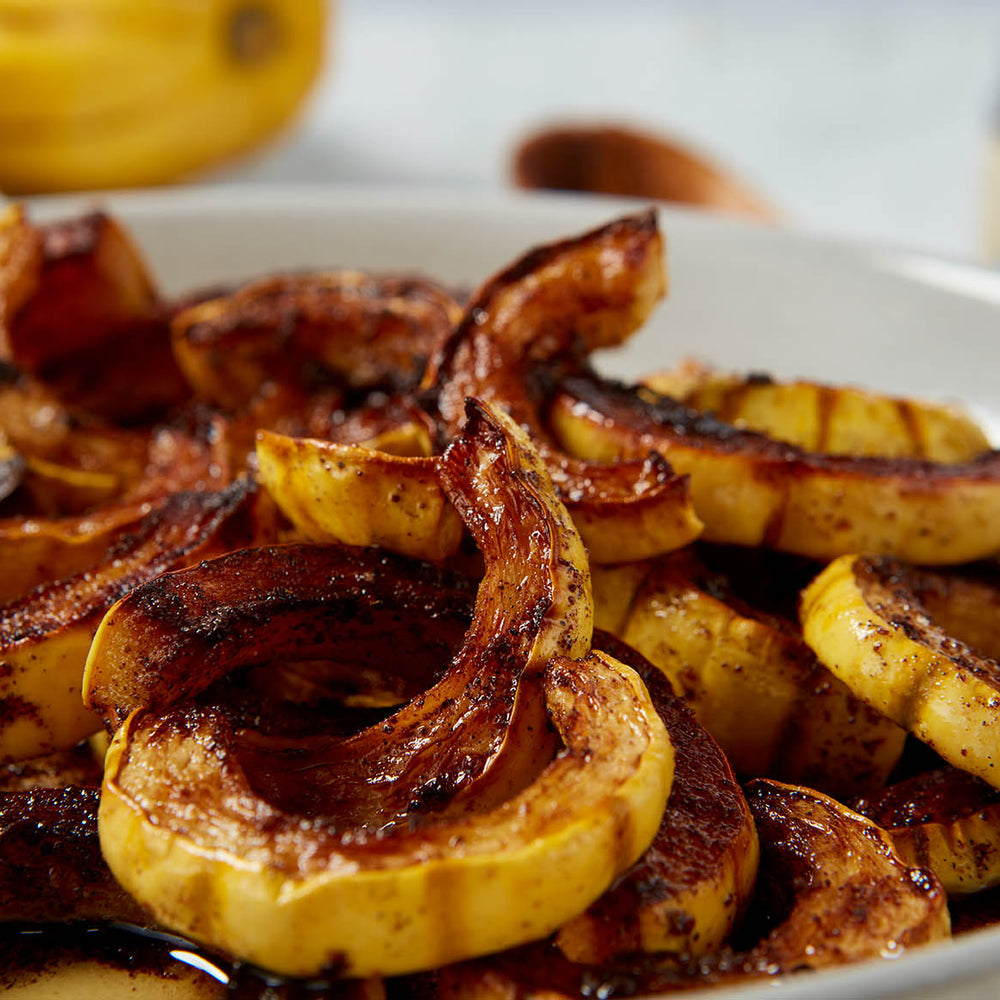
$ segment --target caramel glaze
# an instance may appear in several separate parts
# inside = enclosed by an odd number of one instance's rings
[[[140,256],[116,221],[101,212],[38,227],[42,250],[36,290],[8,322],[14,361],[52,386],[64,401],[89,413],[127,422],[142,422],[160,418],[169,410],[189,397],[190,391],[171,350],[168,314],[150,280]]]
[[[97,620],[113,603],[141,583],[151,579],[178,565],[209,542],[213,536],[247,501],[250,491],[248,484],[241,479],[218,493],[184,492],[169,497],[152,510],[131,532],[119,538],[107,552],[104,571],[83,571],[69,578],[43,586],[21,599],[4,606],[0,628],[0,650],[35,639],[71,624]]]
[[[974,776],[952,767],[941,768],[914,776],[889,786],[879,793],[854,800],[850,804],[853,809],[888,830],[930,823],[950,824],[1000,803],[1000,792]]]
[[[182,994],[200,1000],[376,1000],[382,995],[380,985],[369,981],[337,979],[334,974],[310,980],[294,980],[272,974],[244,963],[233,963],[181,937],[130,922],[95,923],[80,921],[66,924],[8,924],[0,930],[0,990],[44,981],[44,976],[85,961],[127,974],[130,988],[141,991],[143,981],[151,978],[188,983]]]
[[[753,827],[747,803],[724,754],[684,703],[674,695],[667,677],[631,647],[604,630],[595,630],[593,645],[636,670],[646,685],[653,703],[667,729],[674,750],[675,772],[671,793],[656,836],[639,861],[587,910],[587,916],[602,926],[604,955],[602,961],[642,950],[641,920],[643,907],[669,908],[672,900],[677,902],[670,916],[678,933],[683,935],[693,920],[683,909],[684,896],[720,871],[735,845],[742,855],[751,850]],[[725,904],[734,925],[748,902],[735,891]]]
[[[98,788],[69,787],[61,788],[38,788],[0,794],[0,920],[45,921],[100,919],[142,920],[142,909],[121,889],[104,864],[97,835],[97,810],[99,795]]]
[[[951,587],[961,588],[960,578],[935,571],[920,569],[887,557],[859,557],[854,561],[853,570],[858,587],[865,601],[874,612],[913,641],[922,644],[951,662],[958,668],[982,679],[1000,692],[1000,666],[995,659],[973,648],[951,633],[948,620],[940,621],[929,614],[928,605],[933,606],[943,619],[954,617],[985,640],[984,644],[1000,646],[1000,626],[990,621],[989,604],[978,609],[985,612],[983,622],[970,622],[966,615],[949,616],[948,611],[948,595]],[[997,601],[997,590],[987,586],[986,593],[992,596],[992,605]],[[974,595],[983,589],[970,582]]]
[[[759,433],[743,429],[724,422],[711,413],[697,411],[666,396],[611,380],[598,380],[592,376],[573,376],[562,381],[562,390],[598,414],[638,433],[640,447],[656,448],[656,440],[674,440],[702,450],[742,454],[760,461],[759,472],[760,477],[805,476],[821,472],[830,472],[845,476],[882,477],[910,477],[929,486],[937,482],[944,484],[957,478],[984,481],[1000,478],[1000,450],[990,450],[968,464],[953,466],[918,459],[839,455],[808,451]]]
[[[529,432],[542,454],[560,496],[571,510],[591,511],[614,505],[667,496],[681,503],[687,497],[685,484],[658,454],[611,465],[578,461],[557,448],[540,415],[547,365],[578,360],[596,348],[619,343],[630,335],[663,293],[662,241],[653,209],[575,237],[531,250],[485,283],[472,297],[462,318],[430,362],[424,381],[426,404],[439,419],[439,444],[456,435],[464,422],[464,399],[474,397],[501,405]]]
[[[107,619],[100,637],[101,663],[93,667],[85,693],[86,701],[115,727],[139,706],[154,712],[196,695],[238,668],[280,660],[332,660],[357,668],[385,670],[404,681],[399,693],[410,692],[446,668],[456,630],[466,627],[475,592],[470,582],[448,571],[391,554],[340,546],[299,544],[235,551],[181,572],[157,578],[132,591]],[[408,654],[386,663],[386,649],[405,648]]]
[[[749,940],[744,950],[726,948],[686,967],[678,967],[676,956],[630,956],[614,963],[590,966],[570,962],[549,942],[542,942],[401,980],[389,986],[388,995],[395,1000],[453,1000],[470,995],[525,1000],[646,995],[729,984],[854,961],[946,936],[948,919],[943,890],[922,870],[908,868],[892,857],[889,843],[878,830],[825,797],[811,791],[764,781],[750,783],[747,796],[761,839],[762,856],[758,884],[742,937]]]
[[[373,276],[352,271],[272,277],[244,286],[226,297],[198,305],[173,317],[173,335],[197,386],[227,407],[246,402],[268,380],[306,387],[334,379],[350,387],[375,386],[398,390],[414,386],[421,379],[427,359],[460,316],[460,308],[442,287],[412,276]]]

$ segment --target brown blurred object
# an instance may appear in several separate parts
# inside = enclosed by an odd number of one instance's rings
[[[776,222],[779,214],[769,203],[743,183],[701,157],[670,141],[639,130],[611,125],[568,125],[547,127],[528,136],[515,150],[512,166],[514,184],[520,188],[578,191],[648,198],[703,207],[769,222]]]

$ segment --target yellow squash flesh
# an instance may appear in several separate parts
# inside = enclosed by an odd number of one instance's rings
[[[832,559],[847,552],[884,553],[921,564],[959,564],[1000,553],[1000,451],[987,452],[968,463],[949,465],[913,460],[815,454],[731,426],[646,390],[576,378],[565,381],[548,414],[561,447],[581,459],[604,463],[659,452],[678,473],[689,476],[694,510],[704,523],[704,540],[751,546],[764,546],[819,559]]]
[[[934,462],[965,463],[991,447],[981,428],[958,406],[897,398],[862,389],[801,381],[778,382],[768,377],[741,376],[718,371],[689,362],[676,369],[644,378],[643,385],[701,411],[710,411],[722,420],[799,446],[809,451],[870,456],[923,458]]]
[[[943,630],[928,615],[908,577],[910,571],[889,559],[845,555],[828,566],[802,594],[801,614],[804,637],[821,661],[862,699],[925,742],[950,764],[1000,788],[1000,747],[995,736],[1000,722],[1000,667],[995,660],[977,652]]]
[[[304,538],[314,541],[336,541],[347,545],[383,547],[402,554],[438,561],[457,552],[464,531],[458,513],[443,493],[435,474],[435,460],[428,458],[402,457],[355,446],[285,436],[262,430],[257,437],[258,478]]]
[[[580,661],[556,659],[545,676],[545,696],[550,718],[567,746],[529,787],[494,809],[389,842],[368,839],[331,841],[317,830],[316,852],[290,871],[274,864],[255,833],[234,842],[231,809],[247,821],[268,822],[266,840],[280,839],[282,819],[256,796],[237,767],[213,750],[220,740],[210,717],[194,715],[182,738],[165,738],[155,717],[131,715],[114,739],[108,756],[100,812],[101,844],[114,875],[163,923],[275,971],[293,975],[314,974],[334,963],[347,975],[396,974],[481,954],[546,935],[591,902],[641,853],[655,833],[670,787],[673,763],[669,740],[641,682],[632,671],[600,653]],[[162,808],[162,802],[190,800],[181,828]],[[217,799],[202,790],[226,785],[233,798],[216,812]]]
[[[630,644],[664,672],[726,754],[738,774],[808,782],[836,794],[854,794],[883,785],[902,752],[905,732],[852,694],[850,688],[824,670],[802,640],[726,603],[699,586],[681,563],[668,560],[646,564],[593,570],[597,623]],[[605,594],[613,594],[608,604],[601,603]]]

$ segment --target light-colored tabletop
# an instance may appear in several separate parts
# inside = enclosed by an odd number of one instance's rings
[[[506,184],[510,150],[526,128],[559,118],[622,120],[652,127],[701,148],[744,175],[781,208],[790,226],[976,260],[982,255],[988,150],[995,110],[1000,104],[1000,3],[974,0],[616,0],[340,0],[330,34],[330,64],[297,128],[277,146],[220,176],[225,180],[383,182],[492,188]]]

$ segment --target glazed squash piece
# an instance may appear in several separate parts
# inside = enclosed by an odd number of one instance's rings
[[[428,281],[400,276],[372,276],[355,270],[269,278],[246,285],[230,295],[203,302],[181,312],[172,321],[173,349],[189,382],[201,397],[228,410],[246,405],[267,381],[308,388],[310,382],[334,380],[352,388],[379,386],[400,389],[419,383],[426,359],[450,331],[462,312],[447,291]]]
[[[0,241],[11,247],[0,283],[0,356],[45,382],[66,404],[113,419],[142,420],[184,400],[190,393],[171,352],[166,306],[161,302],[141,255],[122,225],[101,211],[67,221],[32,227],[20,209],[9,210],[5,220],[0,220]]]
[[[1000,553],[1000,452],[989,451],[966,463],[946,465],[905,458],[891,459],[818,454],[725,424],[653,391],[585,377],[563,379],[548,412],[556,438],[572,454],[595,461],[629,459],[657,449],[679,473],[689,475],[694,508],[705,524],[704,539],[750,546],[760,545],[819,559],[830,559],[848,552],[887,554],[922,564],[958,564]]]
[[[592,561],[601,563],[643,558],[677,549],[697,536],[702,525],[693,512],[685,481],[651,450],[608,464],[578,461],[566,454],[548,432],[540,408],[546,366],[559,363],[578,364],[589,352],[622,343],[643,323],[666,290],[663,243],[653,211],[621,219],[576,238],[536,248],[490,279],[473,295],[458,326],[431,360],[423,385],[432,394],[445,437],[454,436],[464,423],[464,398],[473,396],[506,409],[531,434],[586,544]]]
[[[595,630],[594,644],[630,666],[640,675],[664,724],[674,750],[675,770],[671,792],[655,838],[637,862],[605,893],[582,913],[562,926],[555,940],[558,948],[573,961],[597,965],[639,954],[675,955],[680,963],[716,950],[724,944],[745,911],[756,881],[760,847],[749,807],[726,757],[684,704],[675,697],[666,678],[640,654],[608,633]]]
[[[334,541],[349,545],[377,546],[406,555],[432,560],[441,560],[457,551],[462,538],[462,522],[437,481],[435,459],[393,455],[371,448],[286,436],[264,431],[258,434],[256,454],[260,481],[303,536],[314,541]]]
[[[956,621],[968,618],[968,587],[982,595],[984,615],[974,640],[985,646],[983,631],[992,629],[991,653],[1000,648],[997,625],[988,612],[996,606],[996,589],[988,584],[957,586],[933,571],[910,567],[888,558],[845,555],[828,566],[803,593],[801,612],[805,638],[820,659],[861,698],[927,744],[952,765],[1000,789],[1000,756],[994,727],[1000,723],[1000,665],[988,654],[966,644],[949,627],[946,595],[955,590],[966,599],[956,603]],[[924,598],[936,603],[939,620],[928,613]]]
[[[889,833],[898,854],[910,864],[933,871],[949,894],[960,895],[981,891],[1000,883],[1000,791],[956,768],[944,767],[914,776],[852,803],[852,807],[875,822]]]
[[[538,693],[542,668],[553,654],[580,656],[589,648],[593,609],[587,565],[580,539],[563,508],[555,500],[550,481],[521,431],[508,419],[472,405],[475,434],[467,434],[452,444],[439,466],[443,484],[483,553],[486,567],[473,620],[451,669],[418,701],[403,707],[393,720],[391,738],[378,726],[329,747],[322,740],[308,751],[317,761],[299,782],[290,776],[285,782],[288,798],[324,796],[340,783],[346,787],[340,809],[357,823],[382,825],[421,809],[406,775],[413,772],[431,790],[444,774],[430,800],[463,792],[483,803],[490,794],[501,799],[531,778],[554,746]],[[90,652],[84,695],[89,704],[101,705],[106,716],[118,720],[155,697],[161,706],[186,692],[147,669],[150,687],[124,704],[107,691],[132,690],[143,658],[173,656],[177,648],[165,633],[165,651],[139,650],[129,639],[130,624],[143,610],[149,591],[138,590],[111,611]],[[121,660],[107,654],[118,630],[123,630],[122,645],[137,652]],[[432,724],[451,734],[447,741],[428,745],[426,734]],[[497,524],[496,510],[510,514]],[[235,652],[253,649],[249,641]],[[209,631],[218,620],[208,615]],[[280,745],[269,752],[280,757]]]
[[[903,751],[905,731],[869,706],[823,666],[802,639],[795,623],[763,612],[736,596],[724,572],[711,571],[694,552],[686,550],[658,560],[615,567],[596,567],[593,572],[597,624],[620,637],[661,669],[724,751],[737,773],[744,777],[768,777],[804,783],[836,796],[855,795],[882,787]]]
[[[809,381],[778,381],[766,375],[735,375],[689,361],[672,370],[643,378],[643,385],[701,412],[710,412],[723,421],[796,445],[808,451],[895,458],[906,457],[945,463],[968,462],[991,447],[981,428],[958,406],[892,397],[851,386],[831,386]]]
[[[90,644],[107,609],[121,596],[143,582],[208,553],[228,522],[247,505],[249,490],[245,481],[239,481],[218,493],[180,493],[161,501],[130,533],[123,533],[108,551],[103,562],[66,579],[43,586],[18,601],[4,605],[0,621],[0,698],[5,709],[0,724],[0,760],[14,760],[72,746],[101,727],[98,717],[85,708],[81,696],[81,682]]]
[[[5,571],[0,577],[0,602],[7,603],[20,598],[37,586],[69,577],[100,564],[125,534],[135,530],[140,521],[173,492],[214,492],[222,489],[231,479],[228,461],[220,452],[219,442],[210,440],[211,434],[191,434],[162,426],[152,432],[145,443],[143,474],[125,494],[85,512],[63,517],[15,516],[0,519],[0,561]]]
[[[570,962],[547,942],[440,969],[412,982],[414,996],[434,996],[444,1000],[511,997],[540,1000],[624,994],[644,996],[680,990],[737,984],[837,966],[902,953],[911,947],[949,937],[950,925],[945,893],[933,875],[900,861],[884,831],[836,801],[806,788],[755,780],[746,793],[761,840],[761,860],[757,901],[777,924],[763,927],[760,942],[744,951],[725,949],[679,968],[674,957],[591,965]]]
[[[645,849],[655,833],[672,780],[673,756],[665,730],[635,672],[602,653],[587,654],[592,608],[582,546],[525,436],[509,419],[471,404],[468,427],[443,457],[442,482],[484,552],[487,567],[466,641],[439,683],[376,726],[346,738],[297,739],[236,732],[222,709],[182,703],[162,714],[136,709],[121,726],[109,753],[100,817],[102,845],[116,877],[164,924],[288,975],[316,973],[336,955],[347,974],[392,973],[488,951],[549,933],[592,900]]]

